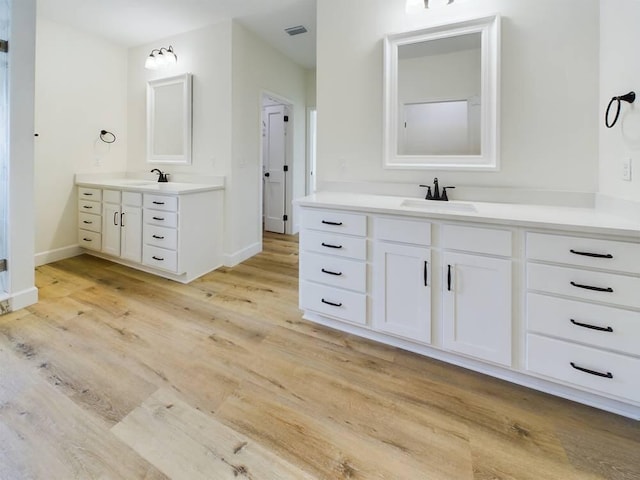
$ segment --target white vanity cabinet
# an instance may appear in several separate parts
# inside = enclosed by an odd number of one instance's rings
[[[364,215],[324,210],[315,210],[303,215],[300,236],[300,293],[299,298],[300,308],[317,312],[342,321],[363,325],[367,324],[366,274],[367,270],[367,217]]]
[[[221,188],[198,185],[193,187],[169,184],[168,191],[184,189],[184,193],[165,193],[154,185],[141,188],[111,185],[107,188],[96,188],[83,185],[78,186],[79,202],[79,245],[88,249],[88,253],[174,280],[186,283],[222,265],[222,237],[223,193]]]
[[[94,188],[80,187],[78,190],[78,241],[79,245],[85,248],[99,251],[101,248],[101,235],[102,225],[101,206],[102,190]]]
[[[393,197],[331,192],[322,192],[298,201],[301,222],[300,253],[300,308],[304,310],[304,318],[337,329],[640,420],[640,222],[631,222],[588,209],[461,202],[443,203]]]
[[[140,262],[142,257],[142,193],[104,189],[103,196],[102,219],[103,223],[102,232],[102,252],[135,262]]]
[[[405,338],[412,341],[427,344],[431,342],[431,288],[432,284],[431,253],[429,246],[431,242],[431,222],[377,217],[373,221],[374,236],[373,253],[373,262],[372,325],[374,330]]]
[[[443,313],[443,348],[484,360],[510,366],[512,354],[511,349],[512,321],[512,261],[511,231],[446,224],[441,227],[442,245],[445,250],[442,255],[443,289],[442,297]],[[466,253],[453,252],[451,248],[466,250]],[[498,258],[488,255],[499,255],[508,258]]]
[[[579,387],[633,401],[640,402],[640,296],[640,249],[637,244],[584,237],[528,232],[526,237],[527,279],[527,367],[531,372]]]

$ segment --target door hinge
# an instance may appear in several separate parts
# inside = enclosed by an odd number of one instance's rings
[[[6,259],[0,259],[0,272],[2,272],[6,271],[7,267],[7,263]]]
[[[283,221],[288,221],[288,215],[283,215]]]
[[[283,167],[283,171],[286,172],[288,172],[288,165],[284,165]]]
[[[289,117],[290,116],[286,115],[284,117],[284,122],[288,122],[289,121]]]
[[[6,40],[0,40],[0,52],[5,53],[7,53],[9,48],[9,42]]]

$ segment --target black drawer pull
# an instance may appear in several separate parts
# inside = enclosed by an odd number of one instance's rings
[[[426,261],[424,261],[424,268],[423,275],[424,285],[425,287],[428,286],[428,262]]]
[[[152,217],[154,221],[155,220],[160,221],[164,221],[165,219],[161,217],[154,217],[156,216]]]
[[[341,276],[342,274],[342,272],[335,272],[322,268],[321,271],[326,274],[337,276]]]
[[[614,257],[610,254],[601,254],[586,252],[577,251],[570,248],[570,252],[577,255],[586,256],[596,258],[602,258],[611,259]]]
[[[322,303],[332,306],[339,307],[343,306],[342,305],[342,303],[335,303],[328,301],[323,298],[321,299]]]
[[[575,287],[595,291],[612,293],[613,289],[609,287],[605,288],[579,284],[572,281],[571,280],[570,284]]]
[[[91,224],[94,222],[85,220],[82,222],[85,224]]]
[[[92,239],[87,238],[83,238],[84,241],[88,242],[92,242]]]
[[[83,208],[86,209],[93,209],[93,207],[91,206],[84,205]]]
[[[153,259],[157,261],[164,261],[164,258],[156,257],[157,256],[152,256],[152,260]]]
[[[613,332],[613,329],[610,327],[603,327],[592,325],[587,324],[575,321],[574,319],[570,319],[570,322],[575,325],[578,326],[599,331],[608,332]]]
[[[329,248],[339,249],[343,248],[342,245],[335,245],[329,244],[322,242],[322,246]]]
[[[322,219],[322,223],[328,225],[337,226],[341,226],[344,224],[341,222],[334,222],[323,220]]]
[[[93,196],[93,193],[84,192],[83,195],[88,196]]]
[[[152,201],[153,204],[158,205],[163,205],[166,203],[164,202]]]
[[[113,220],[114,226],[117,226],[118,225],[117,220],[118,212],[114,212],[114,216]]]
[[[155,235],[152,235],[153,238],[158,239],[163,239],[166,237],[162,236],[160,236],[153,234]]]
[[[600,372],[581,367],[577,365],[573,362],[570,362],[570,364],[574,369],[593,375],[601,377],[613,379],[613,374],[609,372],[605,373]]]
[[[451,266],[449,263],[448,267],[447,278],[447,287],[448,291],[451,291]]]

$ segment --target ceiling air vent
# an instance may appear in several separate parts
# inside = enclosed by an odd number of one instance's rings
[[[285,29],[285,32],[289,34],[291,36],[302,34],[307,32],[307,30],[304,26],[300,25],[298,26],[290,27]]]

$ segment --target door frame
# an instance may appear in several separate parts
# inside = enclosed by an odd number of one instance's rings
[[[292,203],[293,191],[293,182],[295,165],[293,161],[294,123],[294,103],[289,99],[268,90],[263,89],[260,91],[259,104],[259,166],[259,201],[259,230],[261,239],[264,232],[263,224],[264,208],[264,183],[263,179],[264,157],[264,146],[262,134],[263,130],[263,110],[265,98],[270,98],[287,108],[288,112],[289,120],[286,127],[286,136],[285,159],[288,170],[285,175],[285,214],[288,218],[285,224],[285,234],[293,234],[293,207]]]

